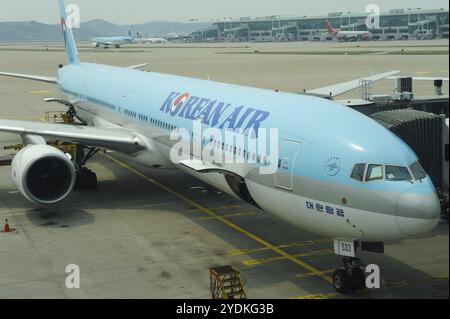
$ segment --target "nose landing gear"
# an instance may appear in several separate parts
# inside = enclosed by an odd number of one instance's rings
[[[343,257],[344,268],[338,269],[334,272],[332,277],[333,281],[333,285],[336,291],[340,293],[345,294],[359,290],[365,289],[365,276],[364,271],[360,268],[364,266],[359,258],[353,257]]]

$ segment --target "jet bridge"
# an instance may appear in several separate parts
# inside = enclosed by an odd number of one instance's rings
[[[375,113],[369,116],[391,131],[399,137],[412,148],[417,155],[422,166],[431,178],[440,196],[444,213],[448,216],[449,188],[449,146],[448,125],[446,122],[445,115],[436,115],[431,113],[410,109],[398,109]]]

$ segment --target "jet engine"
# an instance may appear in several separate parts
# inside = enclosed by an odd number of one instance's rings
[[[43,144],[28,145],[16,154],[13,159],[11,166],[12,170],[11,174],[17,188],[24,197],[33,202],[41,204],[53,204],[61,201],[67,197],[73,189],[76,179],[76,173],[74,165],[68,157],[61,151],[54,147]]]

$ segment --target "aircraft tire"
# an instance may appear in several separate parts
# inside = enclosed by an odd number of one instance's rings
[[[351,289],[355,291],[357,290],[361,290],[365,288],[365,275],[362,269],[358,267],[356,267],[352,269],[351,276]]]
[[[333,282],[333,285],[336,291],[342,294],[347,294],[351,289],[351,279],[349,274],[348,273],[345,269],[337,269],[333,274],[332,278]]]
[[[86,168],[82,168],[78,173],[75,189],[92,189],[96,188],[98,183],[97,181],[97,177],[96,173]]]

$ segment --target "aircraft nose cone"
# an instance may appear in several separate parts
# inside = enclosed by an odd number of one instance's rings
[[[396,218],[399,229],[408,236],[416,236],[426,234],[435,228],[439,224],[441,211],[439,199],[435,191],[427,187],[422,187],[415,187],[401,194],[398,198],[396,206]]]

